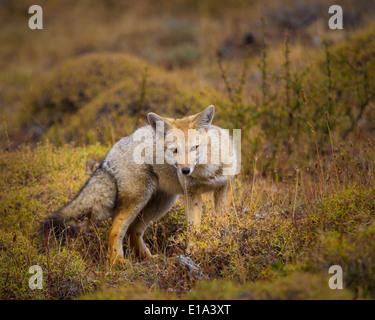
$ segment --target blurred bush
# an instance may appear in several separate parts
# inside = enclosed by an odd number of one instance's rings
[[[325,51],[313,61],[307,61],[302,70],[298,70],[290,59],[290,34],[285,35],[284,58],[281,68],[277,74],[262,69],[261,93],[250,104],[242,98],[242,76],[238,80],[238,86],[227,86],[229,101],[220,112],[232,128],[243,128],[242,149],[245,154],[261,157],[265,169],[278,167],[284,164],[289,167],[298,165],[300,158],[309,161],[315,159],[317,146],[321,152],[333,153],[333,145],[349,139],[354,140],[371,138],[374,131],[375,110],[374,106],[375,98],[375,26],[371,25],[363,31],[352,34],[348,40],[335,45],[325,44]],[[261,65],[267,65],[262,59]],[[326,138],[332,134],[332,139]],[[286,160],[279,161],[282,157]]]
[[[26,98],[26,104],[30,106],[30,110],[31,114],[37,117],[40,124],[47,127],[56,122],[61,121],[66,114],[75,112],[80,109],[83,105],[91,101],[100,93],[118,82],[124,78],[133,78],[137,75],[141,74],[143,65],[138,59],[126,55],[116,54],[93,54],[91,55],[83,56],[63,62],[51,71],[41,75],[31,86]]]
[[[73,141],[77,143],[113,142],[117,139],[132,132],[141,120],[140,124],[145,124],[144,118],[149,111],[157,112],[172,117],[182,116],[193,113],[219,101],[220,95],[212,89],[199,87],[189,75],[182,80],[179,75],[169,73],[157,67],[150,66],[144,61],[128,55],[122,54],[103,53],[85,55],[65,62],[46,74],[41,75],[40,81],[35,81],[26,96],[26,105],[31,106],[29,120],[34,121],[46,132],[45,136],[57,144]]]

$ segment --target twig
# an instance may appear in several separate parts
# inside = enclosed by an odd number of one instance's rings
[[[217,55],[217,60],[220,72],[220,74],[225,84],[226,89],[229,97],[232,103],[235,103],[235,100],[233,96],[232,89],[226,76],[223,68],[221,56],[219,55]]]

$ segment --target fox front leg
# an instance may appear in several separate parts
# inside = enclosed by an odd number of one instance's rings
[[[187,223],[187,233],[186,250],[189,254],[193,249],[194,242],[192,238],[194,231],[198,229],[201,223],[202,205],[202,198],[200,193],[192,191],[187,190],[185,197],[185,208]]]
[[[216,214],[221,214],[226,213],[230,206],[230,205],[232,198],[232,191],[230,187],[229,183],[228,183],[214,190],[214,196],[215,208]]]

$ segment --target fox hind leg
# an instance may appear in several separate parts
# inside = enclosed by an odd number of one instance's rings
[[[126,229],[129,222],[134,214],[134,207],[130,206],[130,207],[120,209],[119,208],[115,214],[109,234],[109,257],[111,265],[123,261],[124,252],[123,251],[123,246],[122,244]]]
[[[112,225],[109,234],[109,257],[111,265],[119,262],[123,262],[124,258],[123,245],[123,241],[128,228],[133,221],[144,207],[149,200],[151,195],[146,196],[140,201],[135,198],[132,199],[128,198],[120,202],[122,203],[117,204]]]
[[[150,251],[146,246],[144,242],[143,237],[144,233],[148,226],[151,221],[156,221],[164,215],[173,205],[177,199],[177,195],[172,195],[162,191],[158,191],[152,196],[150,200],[141,212],[137,216],[131,224],[128,229],[128,233],[130,244],[135,250],[137,254],[141,257],[152,258],[153,256]]]

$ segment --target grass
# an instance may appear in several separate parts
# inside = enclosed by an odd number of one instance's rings
[[[254,180],[241,175],[235,182],[235,210],[229,215],[215,216],[210,197],[206,197],[202,228],[195,234],[196,250],[190,257],[199,267],[202,274],[197,276],[176,262],[177,255],[184,254],[186,230],[184,208],[179,203],[161,220],[151,225],[144,237],[152,252],[161,256],[157,261],[138,261],[130,250],[126,254],[128,265],[109,269],[107,258],[107,240],[110,223],[90,227],[63,244],[55,239],[46,240],[35,235],[40,219],[72,198],[87,177],[84,173],[86,161],[102,157],[109,148],[97,145],[83,148],[66,145],[58,149],[49,143],[43,143],[33,150],[25,146],[11,153],[3,152],[0,158],[3,192],[0,201],[2,213],[1,250],[2,298],[39,299],[77,298],[82,295],[86,298],[217,298],[217,285],[231,288],[223,298],[373,298],[375,293],[372,281],[375,192],[372,168],[362,170],[373,155],[368,153],[358,161],[355,155],[336,162],[342,169],[335,183],[320,180],[320,172],[307,168],[297,172],[278,182],[271,177],[256,173]],[[338,295],[327,289],[328,269],[331,264],[340,264],[344,270],[345,292]],[[44,272],[45,290],[30,290],[27,285],[30,276],[27,271],[32,264],[39,264]],[[323,157],[322,162],[333,164],[329,157]]]
[[[288,19],[301,9],[293,0],[283,11],[284,0],[266,8],[257,0],[250,7],[240,0],[231,5],[208,1],[184,1],[178,5],[166,0],[157,9],[150,0],[131,5],[97,0],[94,5],[85,1],[72,7],[68,16],[66,6],[58,1],[44,4],[46,29],[32,37],[23,29],[25,3],[7,4],[4,8],[0,37],[6,45],[0,51],[0,105],[4,106],[0,123],[0,299],[374,299],[375,197],[374,134],[374,24],[368,22],[372,14],[371,2],[361,1],[361,6],[368,9],[360,24],[356,19],[357,6],[346,3],[346,20],[350,26],[340,33],[326,30],[326,21],[321,17],[302,27],[298,19]],[[185,267],[179,256],[185,254],[186,225],[184,207],[181,200],[159,221],[152,223],[145,234],[146,243],[158,259],[151,261],[137,259],[129,249],[125,250],[126,265],[112,268],[108,265],[107,252],[110,220],[98,225],[89,223],[79,234],[62,242],[53,237],[46,239],[37,233],[41,219],[70,201],[86,180],[92,164],[100,162],[115,141],[143,124],[148,110],[175,117],[195,112],[211,104],[217,105],[214,123],[225,128],[242,128],[242,170],[233,185],[234,196],[230,214],[217,216],[214,211],[211,196],[205,196],[202,226],[194,235],[196,249],[190,256],[196,268]],[[336,264],[343,268],[344,290],[330,290],[328,268]],[[28,285],[30,266],[36,264],[43,269],[43,290],[31,290]],[[326,11],[322,1],[302,3],[313,12]],[[250,32],[255,36],[255,43],[249,48],[243,48],[241,37]],[[294,24],[285,34],[285,17]],[[150,17],[144,12],[156,12]]]

